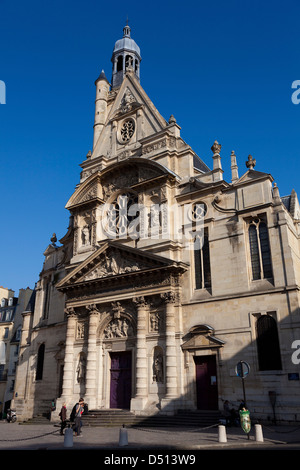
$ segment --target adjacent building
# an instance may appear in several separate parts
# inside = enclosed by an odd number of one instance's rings
[[[299,228],[300,210],[296,192],[282,198],[271,174],[273,168],[256,169],[261,165],[251,156],[222,155],[220,142],[207,142],[209,157],[204,160],[181,138],[180,127],[172,114],[166,121],[141,86],[141,53],[127,24],[113,50],[111,84],[102,70],[95,83],[96,93],[93,147],[82,164],[79,183],[65,206],[71,212],[68,232],[58,242],[55,233],[45,252],[45,260],[35,292],[35,305],[24,311],[14,401],[19,416],[26,419],[50,409],[52,399],[56,400],[55,419],[62,403],[66,402],[69,410],[81,395],[92,409],[124,408],[141,415],[157,413],[175,413],[179,410],[222,410],[225,399],[237,407],[243,398],[242,383],[236,372],[236,364],[242,360],[251,367],[246,379],[247,405],[253,416],[271,420],[275,401],[277,420],[299,420],[299,366],[292,361],[294,340],[300,340],[299,292],[300,278],[299,247]],[[221,159],[231,159],[231,174],[224,177]]]
[[[23,320],[22,313],[27,305],[32,294],[33,290],[29,288],[19,290],[19,296],[15,297],[13,290],[0,287],[0,297],[1,301],[0,314],[0,396],[1,406],[0,411],[4,417],[6,412],[10,407],[14,394],[15,377],[19,353],[19,344]]]

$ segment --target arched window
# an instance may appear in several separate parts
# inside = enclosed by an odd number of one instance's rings
[[[42,380],[43,374],[44,359],[45,345],[43,344],[41,344],[38,351],[37,363],[36,376],[36,380]]]
[[[258,354],[259,370],[263,371],[270,370],[281,370],[282,368],[280,349],[277,325],[276,320],[270,315],[261,315],[258,319],[256,324],[257,332],[257,346]]]
[[[133,57],[130,55],[126,55],[125,60],[125,69],[127,70],[128,67],[133,67]]]
[[[251,260],[252,272],[252,280],[257,280],[265,278],[272,278],[272,271],[271,256],[269,242],[268,229],[266,223],[259,219],[254,219],[256,220],[251,221],[249,228],[249,239]]]
[[[203,232],[203,238],[199,237],[196,237],[195,242],[194,258],[195,270],[195,279],[196,289],[202,289],[204,288],[209,289],[211,286],[211,279],[210,258],[209,243],[208,234],[208,230],[206,227]]]
[[[117,72],[122,71],[123,69],[123,57],[121,54],[119,57],[118,55],[117,62]]]

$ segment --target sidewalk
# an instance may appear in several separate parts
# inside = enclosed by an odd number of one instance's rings
[[[51,423],[38,425],[21,425],[0,420],[0,450],[69,450],[73,449],[88,450],[113,450],[117,452],[121,450],[140,450],[157,451],[161,450],[176,451],[190,451],[218,449],[245,449],[284,448],[287,444],[300,451],[300,425],[290,426],[262,426],[264,442],[256,442],[254,424],[248,437],[240,427],[226,428],[227,443],[219,443],[218,426],[207,428],[190,429],[174,428],[127,428],[127,435],[128,445],[120,447],[120,429],[116,427],[82,427],[82,437],[73,437],[73,446],[69,448],[64,447],[64,436],[60,436],[60,427]]]

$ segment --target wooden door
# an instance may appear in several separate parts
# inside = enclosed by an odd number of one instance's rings
[[[215,356],[196,356],[194,358],[196,369],[196,380],[197,402],[197,408],[200,410],[218,410],[218,392],[217,385],[216,364],[216,360]]]
[[[122,352],[110,353],[111,359],[111,373],[110,396],[110,408],[130,409],[131,391],[131,352],[129,351]]]

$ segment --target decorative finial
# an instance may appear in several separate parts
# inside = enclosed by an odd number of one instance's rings
[[[124,28],[123,29],[123,37],[130,37],[131,28],[129,27],[128,22],[128,15],[127,17],[126,24]]]
[[[212,146],[211,149],[214,155],[219,155],[221,150],[221,143],[220,145],[217,141],[217,139]]]
[[[232,183],[235,183],[239,178],[238,173],[238,169],[235,152],[233,151],[231,151],[231,165],[232,179]]]
[[[176,122],[176,120],[173,114],[172,114],[169,119],[169,124],[177,123]]]
[[[281,203],[280,192],[279,194],[279,189],[276,182],[274,182],[273,192],[273,196],[274,202],[278,204],[279,203]]]
[[[57,238],[55,233],[54,232],[50,240],[52,244],[52,246],[56,246]]]
[[[245,163],[246,163],[246,167],[250,170],[253,170],[256,164],[256,160],[250,155],[249,154],[248,159]]]

